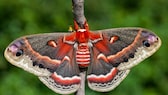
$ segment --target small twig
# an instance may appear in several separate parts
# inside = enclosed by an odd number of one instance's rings
[[[75,95],[85,95],[85,81],[86,71],[80,73],[81,81],[81,85],[79,89],[78,90]]]
[[[86,19],[84,15],[84,0],[72,0],[72,2],[73,10],[72,10],[74,17],[74,19],[77,23],[80,28],[84,28],[84,25],[86,21]],[[76,91],[75,95],[85,95],[85,81],[86,71],[80,73],[81,81],[81,85],[77,92]]]
[[[84,0],[72,0],[73,11],[72,9],[74,17],[74,19],[77,23],[80,28],[84,28],[84,24],[86,20],[86,19],[84,15]]]

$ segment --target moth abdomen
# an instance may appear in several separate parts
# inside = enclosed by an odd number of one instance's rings
[[[79,44],[76,52],[76,61],[79,67],[85,68],[83,67],[88,67],[88,66],[90,62],[90,53],[89,48],[87,43],[81,43],[83,44]]]

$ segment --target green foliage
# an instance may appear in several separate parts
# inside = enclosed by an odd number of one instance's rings
[[[159,51],[149,58],[137,66],[133,68],[128,76],[117,88],[112,91],[107,93],[103,93],[105,95],[168,95],[168,66],[167,62],[168,44],[168,16],[168,0],[85,0],[85,15],[92,30],[109,28],[120,27],[143,27],[152,30],[161,37],[163,44]],[[59,31],[67,32],[69,26],[73,24],[73,18],[72,11],[71,0],[0,0],[0,57],[0,95],[57,95],[52,91],[45,86],[39,81],[37,77],[18,68],[8,63],[3,57],[3,53],[7,45],[13,40],[21,36],[31,34],[48,32]],[[86,95],[103,95],[101,93],[95,92],[86,87]]]

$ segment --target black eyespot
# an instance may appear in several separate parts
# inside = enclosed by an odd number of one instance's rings
[[[144,46],[149,47],[150,47],[150,42],[149,44],[148,40],[144,40],[143,43]]]
[[[121,64],[118,62],[112,64],[114,65],[112,66],[116,67]]]
[[[130,53],[129,56],[130,58],[134,58],[134,54],[132,53]]]
[[[23,54],[23,50],[21,49],[17,51],[16,54],[17,57],[22,55]]]
[[[124,62],[128,62],[128,58],[125,57],[123,60]]]
[[[37,61],[34,61],[33,64],[33,66],[36,66],[38,64]]]
[[[39,68],[43,68],[45,67],[41,64],[39,64]]]

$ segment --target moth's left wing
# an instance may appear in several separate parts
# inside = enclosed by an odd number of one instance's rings
[[[7,48],[5,51],[5,56],[8,61],[14,65],[19,67],[23,69],[40,77],[40,80],[50,88],[56,92],[56,93],[65,94],[73,93],[74,92],[79,88],[80,84],[80,80],[79,73],[80,73],[77,63],[76,65],[74,54],[76,54],[73,45],[73,33],[71,34],[57,33],[50,33],[48,34],[39,34],[27,36],[19,38],[11,43]],[[65,40],[68,39],[67,41]]]

